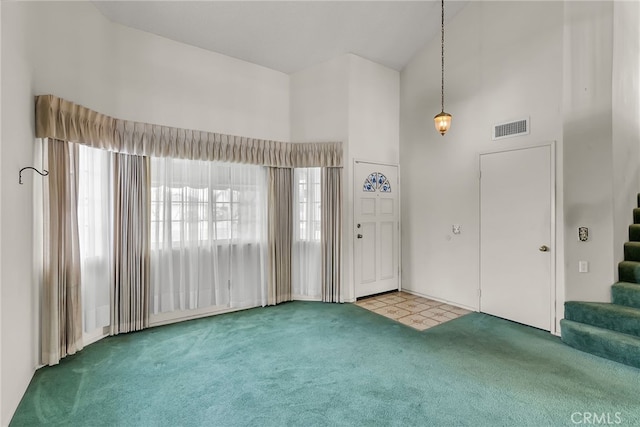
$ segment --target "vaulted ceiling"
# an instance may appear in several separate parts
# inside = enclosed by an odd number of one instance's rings
[[[440,1],[422,1],[94,1],[95,6],[110,20],[120,24],[287,73],[295,72],[345,53],[352,53],[400,71],[419,49],[434,37],[439,37],[440,23]],[[468,1],[445,1],[446,21],[450,20]]]

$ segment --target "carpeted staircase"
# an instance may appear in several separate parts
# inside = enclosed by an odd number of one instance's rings
[[[629,241],[624,246],[624,261],[620,262],[618,267],[619,281],[612,286],[612,303],[586,302],[571,301],[565,302],[565,317],[561,322],[561,332],[562,340],[567,344],[580,350],[602,357],[636,367],[640,368],[640,208],[635,208],[633,214],[634,223],[629,228]],[[640,207],[640,193],[637,200]]]

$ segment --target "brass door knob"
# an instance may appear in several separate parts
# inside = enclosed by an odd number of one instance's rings
[[[543,252],[547,252],[551,249],[548,246],[544,245],[542,245],[539,249],[539,251]]]

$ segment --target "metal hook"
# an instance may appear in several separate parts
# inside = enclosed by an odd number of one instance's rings
[[[48,175],[50,173],[46,170],[43,170],[43,172],[41,172],[37,169],[33,167],[23,167],[19,172],[19,184],[23,184],[22,179],[22,172],[27,169],[31,169],[38,173],[39,174],[44,177]]]

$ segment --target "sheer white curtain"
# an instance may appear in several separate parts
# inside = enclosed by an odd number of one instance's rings
[[[211,310],[266,305],[266,191],[266,169],[260,166],[162,158],[151,158],[151,315],[191,310]]]
[[[292,286],[294,299],[305,299],[320,300],[322,296],[321,279],[321,177],[320,168],[295,168],[294,173],[294,221],[293,228],[294,232],[292,266]]]
[[[85,334],[101,334],[102,328],[110,324],[110,285],[112,281],[111,257],[112,253],[111,248],[113,216],[113,206],[111,192],[112,174],[111,163],[113,154],[104,150],[91,148],[79,145],[79,152],[78,225],[79,229],[82,287],[83,321]]]

